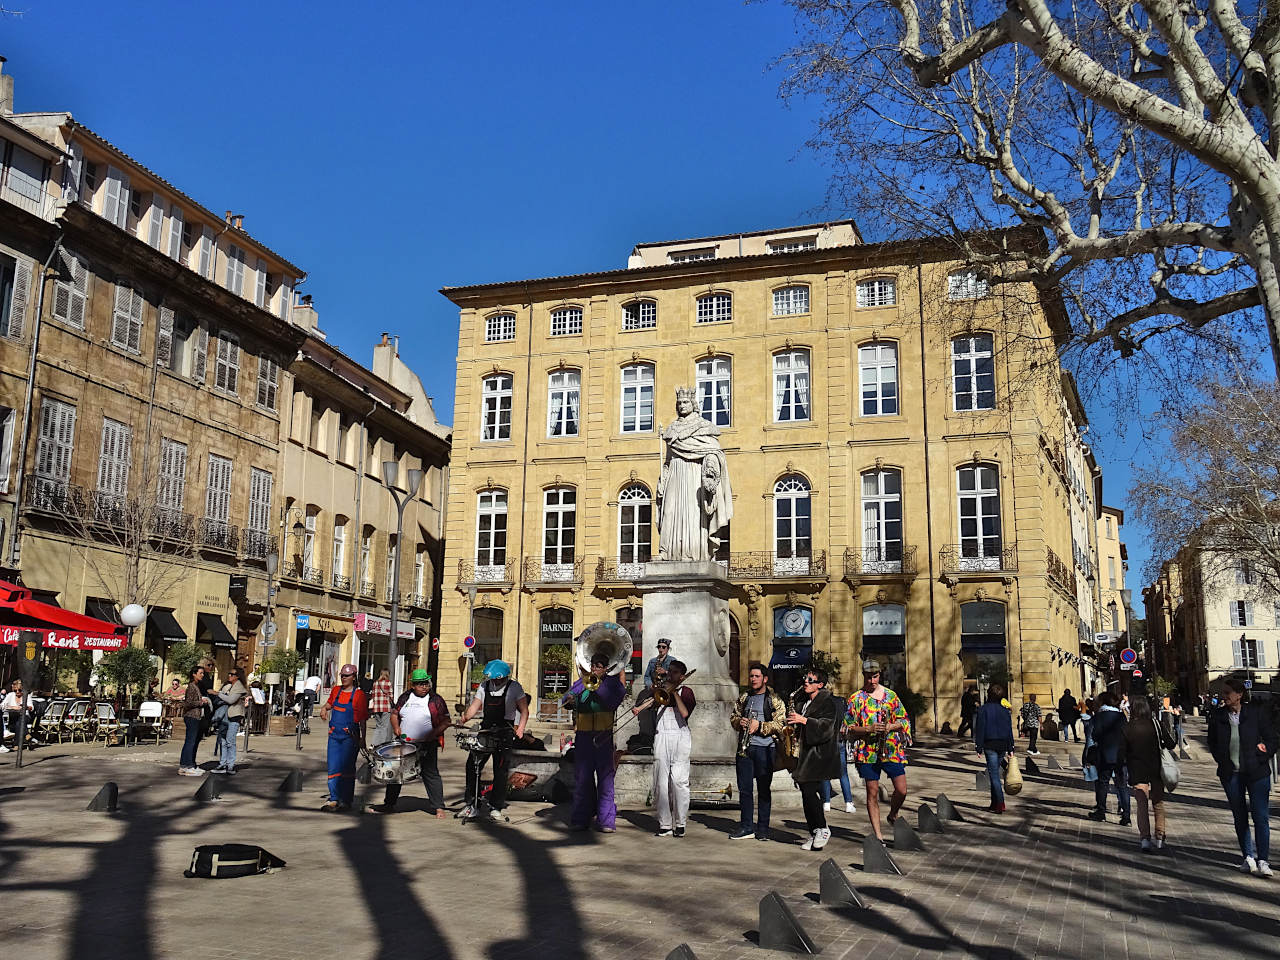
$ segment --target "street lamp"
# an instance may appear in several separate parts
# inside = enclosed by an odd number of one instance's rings
[[[393,582],[391,591],[391,619],[388,663],[394,683],[396,662],[398,658],[398,635],[399,593],[404,510],[408,504],[418,492],[424,476],[424,471],[414,467],[407,471],[407,489],[403,494],[397,490],[396,484],[399,478],[399,461],[389,460],[382,463],[382,478],[392,496],[397,508],[397,523],[396,544],[393,562]]]
[[[274,604],[276,593],[274,578],[279,568],[279,557],[273,546],[264,559],[266,571],[268,576],[266,604],[263,631],[263,647],[273,646],[276,642],[274,636],[276,632],[276,626],[274,622]],[[246,751],[249,724],[246,724]],[[270,715],[271,707],[268,703],[268,719]],[[274,688],[271,692],[274,700]]]

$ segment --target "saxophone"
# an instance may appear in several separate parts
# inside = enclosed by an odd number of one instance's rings
[[[796,727],[792,724],[786,723],[784,728],[778,762],[778,766],[788,770],[794,770],[797,764],[798,752]],[[797,712],[796,697],[804,693],[803,688],[790,694],[787,701],[788,713]]]
[[[737,748],[737,756],[746,756],[750,741],[749,723],[752,718],[748,715],[744,715],[740,717],[742,724],[739,730],[739,734]]]

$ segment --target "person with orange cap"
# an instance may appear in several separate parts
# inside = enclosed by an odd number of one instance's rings
[[[356,685],[357,669],[354,664],[346,664],[339,670],[340,685],[333,688],[328,701],[322,709],[322,717],[329,725],[328,751],[327,755],[329,800],[320,808],[326,812],[341,812],[350,810],[354,801],[356,761],[359,751],[364,750],[364,726],[369,714],[366,694]]]

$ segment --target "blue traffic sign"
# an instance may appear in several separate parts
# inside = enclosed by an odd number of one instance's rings
[[[474,647],[476,641],[473,636],[469,635],[465,637],[463,642],[465,647],[468,649]]]

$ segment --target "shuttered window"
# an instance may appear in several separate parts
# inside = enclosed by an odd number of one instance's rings
[[[18,340],[22,337],[26,322],[31,293],[32,263],[24,259],[17,259],[0,255],[0,336]]]
[[[239,355],[239,345],[233,338],[225,334],[221,334],[218,339],[215,375],[215,388],[230,393],[236,393],[238,389]]]
[[[293,287],[291,283],[286,282],[282,282],[280,288],[280,298],[277,312],[279,317],[287,322],[290,320],[293,295]]]
[[[209,334],[207,328],[199,327],[193,333],[192,371],[191,375],[194,380],[203,383],[206,377]]]
[[[186,444],[170,438],[163,438],[161,442],[160,455],[160,464],[157,493],[157,504],[159,508],[176,512],[182,510],[185,496],[185,475],[187,463],[188,449]]]
[[[243,295],[245,271],[245,252],[232,243],[228,246],[226,262],[225,279],[226,288],[237,295]]]
[[[172,368],[172,364],[174,352],[174,312],[171,307],[161,306],[158,312],[156,351],[156,361],[158,365],[167,368]]]
[[[38,477],[65,482],[69,476],[73,449],[76,409],[73,405],[55,399],[45,398],[41,403],[40,428],[36,454],[36,473]]]
[[[182,258],[182,253],[184,230],[184,221],[182,211],[175,205],[170,208],[170,215],[167,246],[167,253],[170,258],[180,262]]]
[[[232,468],[232,460],[215,454],[210,454],[208,461],[208,472],[205,515],[208,520],[223,523],[228,523]]]
[[[267,264],[263,259],[258,258],[255,274],[255,284],[254,303],[261,308],[265,308],[267,303],[267,295],[268,273]]]
[[[123,229],[127,229],[130,203],[129,178],[125,173],[109,165],[103,188],[103,200],[101,214],[108,221]]]
[[[111,341],[115,345],[134,353],[140,352],[143,300],[141,294],[126,282],[116,282]]]
[[[65,266],[64,273],[67,278],[56,281],[54,290],[53,317],[79,329],[84,329],[88,281],[88,272],[83,262],[73,255],[67,254],[64,260]]]
[[[157,194],[152,193],[148,224],[148,234],[147,241],[154,249],[161,249],[164,235],[164,214],[163,199]]]
[[[102,432],[97,487],[98,493],[113,497],[121,497],[127,492],[129,475],[132,431],[127,424],[108,418],[104,418]]]
[[[248,530],[264,534],[269,532],[273,486],[273,477],[270,472],[257,468],[252,468],[251,472],[250,495],[248,515]]]
[[[213,252],[214,254],[213,233],[210,227],[204,226],[202,232],[199,243],[198,264],[198,271],[203,278],[212,278]]]
[[[277,401],[279,370],[278,364],[267,358],[259,358],[257,392],[257,404],[262,407],[273,410],[277,408]]]

